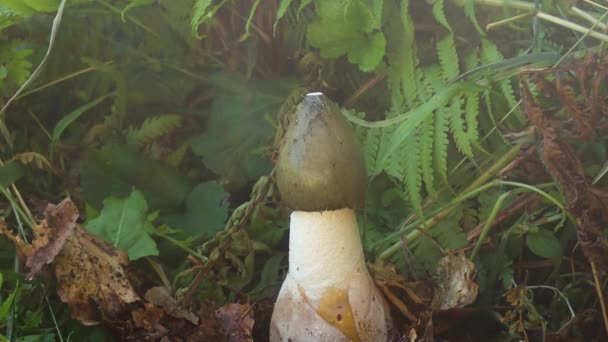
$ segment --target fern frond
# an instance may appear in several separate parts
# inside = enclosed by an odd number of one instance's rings
[[[435,1],[432,8],[432,12],[433,16],[437,22],[438,22],[448,30],[453,33],[453,31],[445,15],[444,8],[444,0],[435,0]]]
[[[167,164],[177,168],[182,162],[187,151],[190,147],[191,143],[188,141],[186,141],[176,149],[173,150],[168,154],[166,158]]]
[[[485,36],[486,35],[485,31],[481,28],[476,18],[474,0],[465,0],[464,3],[464,11],[465,15],[473,25],[481,36]]]
[[[467,130],[466,134],[468,139],[472,143],[478,142],[478,124],[477,117],[479,113],[479,93],[475,93],[471,92],[465,96],[465,119]]]
[[[364,158],[366,166],[368,176],[373,177],[378,174],[382,170],[378,170],[377,165],[378,158],[380,155],[381,142],[383,137],[383,128],[377,128],[375,129],[368,129],[367,134],[364,141],[363,148]]]
[[[437,43],[437,51],[438,57],[442,70],[442,75],[445,82],[446,82],[456,77],[460,74],[459,61],[458,55],[455,47],[453,34],[449,34],[444,38]]]
[[[481,54],[480,52],[482,63],[486,64],[495,63],[504,60],[504,57],[495,44],[491,41],[487,39],[482,39]],[[507,103],[510,108],[516,107],[518,102],[515,97],[513,88],[511,82],[507,79],[500,82],[499,88]],[[518,118],[520,122],[523,122],[520,111],[516,111],[518,112]]]
[[[159,137],[170,133],[182,125],[182,117],[177,114],[165,114],[146,119],[139,128],[130,127],[127,133],[127,143],[130,145],[144,145],[153,141]]]
[[[199,37],[198,33],[198,29],[199,25],[203,23],[207,19],[209,18],[208,10],[213,1],[214,0],[196,0],[193,6],[191,22],[190,24],[193,36]]]
[[[434,166],[439,175],[444,183],[447,183],[447,149],[449,142],[448,136],[449,124],[449,117],[450,113],[445,109],[441,109],[436,111],[434,120],[433,153]]]
[[[421,125],[419,130],[420,134],[421,163],[422,178],[425,184],[426,189],[428,193],[434,195],[436,192],[434,186],[433,150],[434,128],[434,116],[429,116]]]
[[[460,152],[467,156],[472,159],[473,155],[471,143],[467,134],[465,125],[465,121],[463,117],[463,99],[454,99],[449,107],[450,115],[450,130],[454,139],[456,146]]]
[[[414,38],[414,23],[409,13],[409,1],[403,1],[401,5],[401,20],[403,27],[403,52],[402,60],[403,66],[401,69],[401,89],[408,106],[413,107],[415,100],[416,89],[415,72],[418,62]]]
[[[406,139],[403,146],[404,158],[404,176],[403,180],[405,188],[405,191],[415,209],[422,215],[422,202],[421,191],[422,181],[420,164],[421,166],[421,149],[419,137],[417,132],[412,132]]]

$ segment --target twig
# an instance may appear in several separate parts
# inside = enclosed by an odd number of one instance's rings
[[[402,301],[390,291],[386,285],[382,284],[377,284],[383,293],[392,304],[394,304],[404,317],[408,319],[410,322],[415,323],[417,320],[416,316],[413,315]]]
[[[608,336],[608,315],[602,289],[599,280],[599,278],[595,262],[593,260],[589,260],[592,268],[592,273],[594,278],[594,282],[596,290],[600,304],[606,333]]]
[[[605,42],[608,42],[608,35],[603,34],[586,27],[573,23],[558,17],[556,17],[547,13],[539,11],[536,14],[537,17],[544,20],[567,28],[581,33],[585,33],[587,35],[598,39]],[[594,26],[598,25],[596,23]]]
[[[508,18],[494,22],[490,23],[486,25],[486,31],[490,31],[492,29],[523,19],[533,16],[534,16],[534,12],[531,12],[533,11],[521,14]]]

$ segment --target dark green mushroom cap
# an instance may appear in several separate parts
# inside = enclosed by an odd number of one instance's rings
[[[276,166],[276,181],[283,201],[290,209],[300,211],[316,211],[335,210],[343,208],[362,208],[364,203],[366,176],[360,145],[347,121],[341,114],[338,107],[321,93],[309,93],[298,106],[289,126],[280,150]]]

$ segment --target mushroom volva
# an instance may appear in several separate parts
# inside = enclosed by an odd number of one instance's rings
[[[321,93],[309,93],[298,106],[286,132],[285,138],[280,149],[275,171],[277,185],[283,201],[292,211],[290,218],[289,257],[289,269],[277,299],[272,316],[270,331],[270,342],[286,341],[386,341],[391,324],[389,309],[380,292],[375,285],[366,267],[354,209],[362,208],[364,202],[366,175],[360,146],[351,128],[339,111],[338,107]]]

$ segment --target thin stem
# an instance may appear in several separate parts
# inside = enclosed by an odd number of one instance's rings
[[[534,10],[535,8],[534,3],[527,2],[523,1],[511,0],[474,0],[474,2],[481,5],[485,5],[497,7],[507,7],[516,9],[527,10]]]
[[[595,262],[591,260],[590,262],[594,279],[594,282],[596,290],[600,304],[605,327],[607,336],[608,334],[608,315],[602,289],[600,285],[597,269]]]
[[[123,18],[126,16],[128,20],[129,20],[137,26],[141,28],[145,31],[149,33],[157,38],[160,38],[160,35],[147,26],[137,19],[129,15],[124,15]],[[114,12],[122,15],[122,10],[116,7],[104,0],[97,0],[97,2]]]
[[[482,231],[470,256],[471,260],[475,259],[480,249],[483,242],[486,238],[489,231],[495,219],[500,211],[505,200],[511,193],[510,191],[500,195],[495,204],[490,214],[487,219]]]
[[[63,82],[86,73],[96,70],[96,66],[92,66],[87,68],[74,72],[64,76],[42,85],[29,91],[23,93],[16,97],[16,100],[27,96],[47,88],[59,83]],[[108,65],[113,62],[107,62],[103,65]]]
[[[492,29],[512,23],[519,20],[534,16],[534,12],[530,12],[524,13],[508,18],[494,22],[490,23],[486,25],[486,31],[490,31]]]
[[[387,241],[400,235],[412,228],[419,227],[407,236],[407,242],[412,238],[416,239],[420,233],[417,229],[426,230],[446,217],[464,200],[470,197],[466,196],[473,196],[486,188],[483,184],[489,180],[515,157],[521,148],[521,143],[514,146],[502,156],[491,166],[464,189],[461,191],[461,195],[457,197],[437,212],[430,218],[423,222],[420,218],[406,226],[402,225],[396,233],[390,235],[382,241]],[[401,248],[399,240],[379,254],[379,259],[385,259],[391,256]]]
[[[179,248],[196,257],[204,263],[208,262],[208,258],[205,256],[188,247],[183,245],[180,241],[169,236],[163,233],[156,231],[154,234],[167,240],[172,243]]]
[[[603,34],[586,27],[576,24],[555,16],[540,11],[536,13],[537,17],[544,20],[570,29],[581,33],[585,33],[587,35],[598,39],[605,42],[608,42],[608,35]]]
[[[48,298],[48,296],[45,292],[45,299],[49,309],[50,314],[59,338],[59,341],[62,342],[64,341],[59,325],[57,321],[52,307]]]
[[[590,22],[590,23],[599,27],[603,30],[606,30],[607,28],[606,24],[605,24],[601,22],[596,18],[590,14],[580,9],[575,6],[572,6],[571,9],[574,13],[578,15],[582,18]]]

